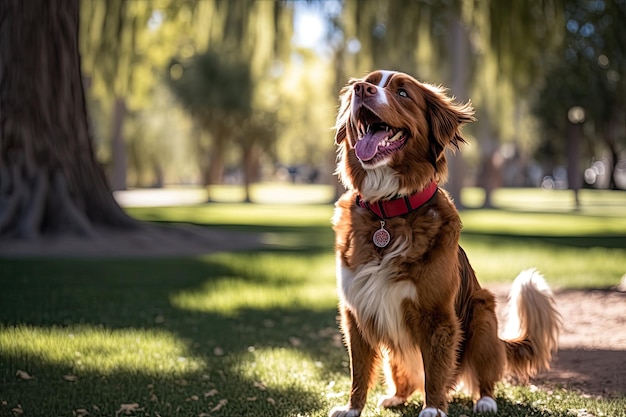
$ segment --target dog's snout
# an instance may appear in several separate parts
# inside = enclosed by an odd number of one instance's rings
[[[376,86],[366,82],[356,82],[353,87],[354,93],[358,98],[364,99],[369,96],[374,96],[377,94],[377,90]]]

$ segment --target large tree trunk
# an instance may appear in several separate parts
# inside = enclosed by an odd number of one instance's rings
[[[78,233],[84,235],[94,235],[94,226],[126,227],[138,224],[123,212],[113,197],[101,167],[95,159],[89,132],[80,68],[78,44],[79,1],[1,0],[0,5],[0,236],[34,238],[44,234]]]

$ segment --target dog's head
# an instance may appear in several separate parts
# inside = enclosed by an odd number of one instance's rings
[[[374,71],[360,79],[352,79],[341,93],[341,103],[336,122],[335,142],[339,148],[339,159],[338,172],[345,187],[359,191],[369,201],[411,194],[418,191],[433,180],[439,183],[445,182],[447,175],[445,149],[449,147],[456,148],[465,141],[461,136],[459,129],[463,124],[474,120],[471,103],[459,104],[445,94],[445,89],[420,82],[407,74],[391,71]]]

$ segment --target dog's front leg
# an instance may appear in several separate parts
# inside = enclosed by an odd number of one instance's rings
[[[423,356],[425,379],[425,400],[424,409],[418,416],[423,417],[445,416],[447,409],[447,395],[453,384],[453,378],[457,362],[457,357],[456,353],[458,348],[460,328],[459,324],[455,319],[454,313],[436,309],[425,314],[422,314],[421,327],[418,337]]]
[[[346,306],[341,306],[341,319],[345,342],[349,352],[352,384],[349,400],[347,405],[333,408],[328,415],[331,417],[359,417],[366,403],[368,392],[374,381],[380,359],[377,352],[364,338],[360,331],[353,313]]]

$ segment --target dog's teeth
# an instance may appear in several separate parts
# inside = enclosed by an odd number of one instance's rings
[[[400,139],[402,135],[402,131],[398,131],[394,136],[389,139],[390,142],[392,142],[396,141]]]

